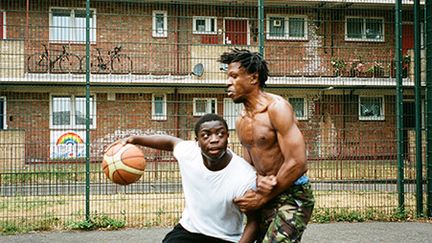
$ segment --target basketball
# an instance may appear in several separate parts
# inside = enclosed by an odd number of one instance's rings
[[[146,162],[143,151],[135,145],[129,144],[123,145],[119,143],[108,148],[104,155],[102,163],[102,169],[107,177],[113,182],[117,184],[123,185],[127,185],[135,182],[140,179],[144,172],[146,166]]]

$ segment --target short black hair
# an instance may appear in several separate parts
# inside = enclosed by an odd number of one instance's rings
[[[228,126],[225,120],[225,119],[218,115],[213,113],[209,113],[204,115],[196,122],[195,127],[195,134],[198,138],[198,135],[201,125],[206,122],[213,121],[220,121],[224,126],[227,130],[228,132]]]
[[[248,74],[258,73],[258,80],[261,88],[265,87],[265,83],[268,79],[269,73],[267,62],[260,53],[256,52],[252,52],[246,49],[233,48],[230,52],[224,52],[220,57],[218,61],[224,64],[230,64],[235,62],[239,62],[241,67],[242,67],[246,70]]]

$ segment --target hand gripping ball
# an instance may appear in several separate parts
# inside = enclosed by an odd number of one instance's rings
[[[104,155],[102,163],[102,168],[106,176],[113,182],[117,184],[123,185],[127,185],[135,182],[140,179],[144,172],[146,166],[146,162],[143,151],[136,145],[130,144],[123,145],[119,143],[108,148]]]

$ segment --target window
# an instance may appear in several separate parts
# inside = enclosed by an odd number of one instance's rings
[[[6,12],[2,10],[0,10],[0,39],[6,39]]]
[[[168,33],[167,24],[167,12],[165,11],[153,11],[153,23],[152,27],[153,31],[153,37],[167,37]]]
[[[216,17],[202,17],[194,16],[193,19],[193,34],[217,34],[217,22]]]
[[[215,98],[194,98],[193,101],[193,115],[196,116],[200,116],[209,113],[217,113],[217,99]]]
[[[86,10],[84,9],[52,8],[50,12],[50,28],[49,37],[51,42],[75,42],[82,43],[86,41]],[[96,39],[96,23],[95,10],[93,9],[90,13],[90,41],[95,43]]]
[[[167,118],[167,110],[166,95],[164,94],[153,94],[152,97],[152,119],[155,120],[166,120]]]
[[[289,98],[288,100],[292,107],[297,119],[300,120],[305,120],[308,118],[307,113],[307,106],[306,99],[301,97],[291,97],[293,98]]]
[[[307,40],[307,18],[304,16],[284,16],[268,15],[267,20],[267,39],[276,39],[299,40]]]
[[[237,117],[242,112],[243,108],[244,107],[242,103],[234,103],[231,98],[224,98],[224,105],[223,110],[224,108],[223,116],[227,123],[229,129],[231,130],[235,129],[235,124]]]
[[[0,130],[5,129],[7,128],[6,121],[6,97],[1,97],[0,95]]]
[[[346,31],[345,40],[364,41],[384,41],[384,18],[368,18],[350,17],[346,17]]]
[[[85,96],[51,96],[51,103],[50,128],[85,128],[86,124],[86,100]],[[92,95],[90,98],[90,127],[95,129],[96,123],[96,105],[95,100]]]
[[[376,97],[370,97],[360,96],[359,99],[359,120],[384,120],[384,97],[380,96]]]

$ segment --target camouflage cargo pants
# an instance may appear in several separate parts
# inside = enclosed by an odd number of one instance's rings
[[[315,201],[311,189],[310,182],[303,185],[295,185],[266,204],[261,210],[260,236],[257,242],[269,243],[284,242],[300,242],[303,233],[311,217]]]

